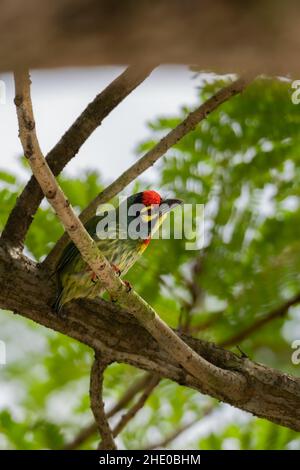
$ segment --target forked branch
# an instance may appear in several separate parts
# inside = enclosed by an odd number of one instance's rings
[[[154,68],[149,66],[145,67],[130,66],[101,92],[95,98],[84,110],[47,155],[47,161],[54,175],[58,175],[71,159],[76,155],[83,144],[95,130],[110,113],[117,106],[139,85],[146,79]],[[26,235],[28,231],[34,216],[44,196],[39,184],[33,175],[18,198],[14,208],[11,212],[1,236],[2,241],[12,248],[22,249]]]
[[[180,124],[173,129],[164,137],[150,150],[135,163],[130,167],[103,191],[93,199],[79,217],[85,223],[89,218],[93,216],[99,206],[109,201],[118,194],[135,179],[145,171],[155,164],[169,149],[190,132],[204,119],[212,112],[229,99],[243,91],[251,80],[250,78],[241,78],[221,89],[187,116]],[[48,267],[54,267],[59,257],[69,240],[68,234],[66,232],[56,244],[48,256],[45,261]]]
[[[98,249],[96,243],[89,235],[64,195],[40,150],[36,134],[30,94],[30,81],[28,72],[15,74],[16,92],[16,101],[20,137],[25,155],[28,159],[33,172],[43,191],[69,235],[79,250],[83,258],[107,290],[112,298],[116,300],[137,319],[165,350],[171,351],[172,355],[184,369],[201,383],[208,385],[214,389],[219,389],[237,399],[242,398],[247,387],[247,383],[244,377],[236,371],[226,371],[210,363],[191,348],[172,330],[165,324],[151,307],[133,290],[129,292],[125,285],[116,275],[107,260]]]

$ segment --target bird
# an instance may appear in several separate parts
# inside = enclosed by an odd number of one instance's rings
[[[117,275],[124,276],[140,257],[148,246],[154,233],[157,231],[169,212],[177,206],[182,204],[182,200],[169,198],[163,199],[157,191],[151,190],[147,190],[131,195],[122,201],[116,209],[94,216],[85,224],[85,228],[95,241],[101,252],[109,262]],[[79,251],[73,242],[69,242],[58,261],[54,272],[58,282],[58,291],[53,307],[55,313],[60,313],[63,306],[74,299],[83,298],[92,299],[102,295],[106,289],[101,286],[101,282],[82,258]],[[127,283],[129,291],[132,287]]]

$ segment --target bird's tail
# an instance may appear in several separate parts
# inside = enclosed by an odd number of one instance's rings
[[[58,314],[60,314],[61,309],[63,305],[62,301],[63,293],[63,289],[60,289],[60,290],[53,304],[52,305],[53,310]]]

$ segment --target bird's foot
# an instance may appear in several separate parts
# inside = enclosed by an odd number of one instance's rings
[[[96,273],[95,274],[89,266],[87,266],[85,270],[85,272],[86,272],[90,273],[90,277],[92,282],[95,284],[97,283],[97,278],[98,280]]]
[[[121,275],[121,271],[117,265],[113,264],[111,265],[115,273],[119,276]]]
[[[97,277],[96,273],[92,272],[91,276],[91,280],[95,285],[97,282]]]
[[[128,294],[132,289],[132,286],[129,281],[125,280],[123,281],[126,287],[126,290]]]

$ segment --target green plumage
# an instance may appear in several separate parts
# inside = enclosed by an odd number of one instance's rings
[[[71,242],[66,247],[60,259],[56,268],[60,289],[54,306],[55,310],[59,311],[63,305],[73,299],[86,297],[89,298],[94,298],[100,295],[104,292],[98,279],[93,279],[93,274],[90,269],[82,258],[76,246]],[[89,220],[85,226],[88,232],[96,242],[98,247],[107,260],[119,270],[123,276],[137,260],[140,256],[146,247],[145,240],[139,239],[133,240],[129,238],[121,239],[119,236],[121,232],[118,224],[115,231],[117,235],[115,239],[107,238],[100,239],[96,234],[97,225],[101,220],[103,216],[96,216]]]
[[[104,215],[92,217],[85,226],[88,232],[95,241],[99,249],[117,272],[124,275],[137,260],[146,248],[153,233],[157,230],[171,208],[182,202],[175,199],[162,200],[159,194],[154,191],[149,190],[132,195],[122,202],[118,208]],[[73,299],[80,298],[94,298],[104,293],[104,288],[101,288],[101,283],[84,261],[75,245],[71,241],[62,254],[56,268],[59,286],[59,291],[54,306],[55,310],[59,311],[63,305]],[[132,225],[137,230],[132,232]],[[122,222],[124,217],[126,222]]]

